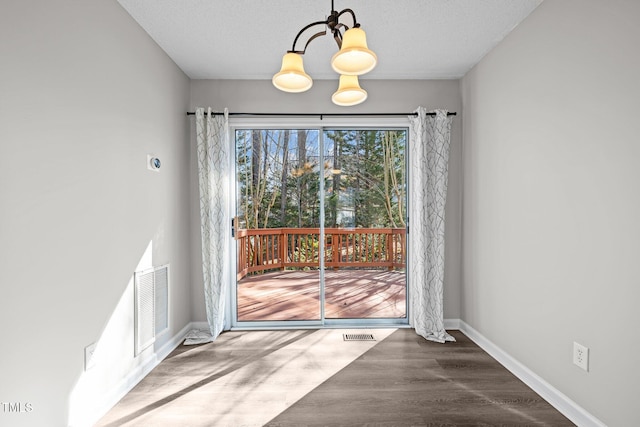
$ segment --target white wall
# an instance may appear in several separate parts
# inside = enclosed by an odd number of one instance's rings
[[[449,174],[449,190],[446,211],[447,228],[444,306],[445,318],[460,318],[460,264],[462,177],[461,170],[462,164],[461,151],[462,133],[460,113],[461,103],[459,83],[453,80],[413,81],[400,80],[386,81],[361,79],[361,85],[368,93],[368,99],[362,104],[352,107],[339,107],[331,103],[331,95],[337,88],[337,81],[320,80],[314,82],[314,86],[307,92],[299,94],[284,93],[276,89],[269,80],[194,80],[191,84],[191,112],[197,107],[212,107],[221,111],[226,107],[232,112],[295,113],[410,113],[420,105],[430,108],[444,108],[459,114],[453,121]],[[203,299],[201,260],[198,255],[201,243],[199,231],[198,191],[197,174],[192,174],[192,199],[194,204],[192,219],[193,284],[192,301],[193,318],[197,321],[205,321],[206,317]],[[192,167],[196,169],[195,144],[192,140]],[[195,133],[192,129],[192,139]]]
[[[640,24],[640,1],[550,0],[544,2],[462,80],[464,135],[463,262],[462,319],[610,427],[640,425],[638,402],[640,335],[636,326],[640,324],[640,263],[640,79]],[[573,340],[590,348],[590,372],[584,372],[572,364]]]
[[[36,0],[9,0],[0,4],[0,318],[2,346],[0,353],[0,402],[21,403],[22,413],[15,413],[0,404],[0,425],[23,426],[67,426],[71,393],[83,377],[83,349],[111,328],[113,345],[102,349],[101,365],[95,367],[92,375],[103,377],[102,386],[107,388],[120,382],[141,362],[133,358],[131,275],[138,265],[171,263],[170,333],[163,337],[164,342],[190,322],[189,167],[189,120],[185,117],[189,96],[189,80],[115,1]],[[146,171],[146,153],[156,153],[164,163],[160,173]]]

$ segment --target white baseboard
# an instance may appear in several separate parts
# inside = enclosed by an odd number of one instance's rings
[[[100,401],[94,403],[92,412],[92,419],[83,421],[81,425],[94,425],[101,418],[141,381],[145,377],[163,360],[174,350],[179,346],[188,332],[193,329],[199,329],[199,323],[205,323],[207,330],[208,326],[205,322],[191,322],[184,327],[159,349],[155,352],[143,353],[140,357],[140,364],[125,377],[120,381],[118,385],[111,390],[105,391]]]
[[[444,327],[447,331],[447,329],[456,330],[460,330],[460,319],[444,319]]]
[[[485,337],[465,322],[459,319],[445,319],[445,328],[448,329],[458,329],[507,369],[570,420],[577,425],[581,427],[607,427],[604,423],[591,414],[572,400],[507,353]]]
[[[207,321],[199,321],[197,322],[191,322],[191,329],[204,330],[209,331],[210,327]]]

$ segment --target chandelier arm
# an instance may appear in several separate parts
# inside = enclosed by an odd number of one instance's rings
[[[341,26],[343,28],[348,29],[347,25],[341,24],[337,24],[333,29],[333,36],[336,43],[337,43],[338,49],[341,49],[342,45],[342,34],[340,31]]]
[[[327,34],[326,29],[325,31],[319,32],[315,34],[308,39],[306,43],[303,51],[299,52],[295,52],[293,53],[304,54],[306,51],[307,47],[310,43],[310,42],[318,37],[323,36]]]
[[[319,32],[313,35],[307,42],[303,51],[296,51],[295,47],[300,36],[308,29],[314,26],[319,25],[327,25],[327,20],[322,21],[317,21],[307,25],[300,30],[296,36],[294,40],[291,52],[293,53],[304,54],[309,43],[313,39],[321,35],[326,35],[326,30],[323,32]]]
[[[353,28],[357,28],[361,26],[360,25],[357,21],[355,14],[351,9],[348,8],[341,11],[337,14],[336,19],[337,20],[339,19],[341,15],[347,13],[351,14],[353,21]],[[342,24],[348,31],[349,27],[343,24]]]

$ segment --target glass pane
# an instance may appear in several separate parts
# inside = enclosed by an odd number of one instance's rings
[[[406,223],[406,182],[405,151],[407,136],[406,130],[324,130],[325,235],[325,318],[330,319],[384,318],[406,318]]]
[[[237,183],[235,231],[237,246],[237,321],[253,321],[320,320],[319,228],[320,203],[318,198],[319,184],[319,130],[261,129],[236,130],[236,157]]]

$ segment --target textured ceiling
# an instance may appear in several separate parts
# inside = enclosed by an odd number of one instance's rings
[[[270,79],[279,69],[282,56],[291,46],[298,31],[311,22],[324,20],[331,10],[331,2],[327,0],[117,0],[191,79]],[[335,0],[335,10],[352,9],[367,35],[368,46],[378,55],[378,66],[365,78],[386,79],[444,79],[461,77],[543,1],[536,0]],[[330,58],[338,49],[331,36],[324,36],[311,42],[304,57],[305,69],[314,79],[334,79],[336,75],[329,65]],[[348,14],[343,22],[351,27]]]

